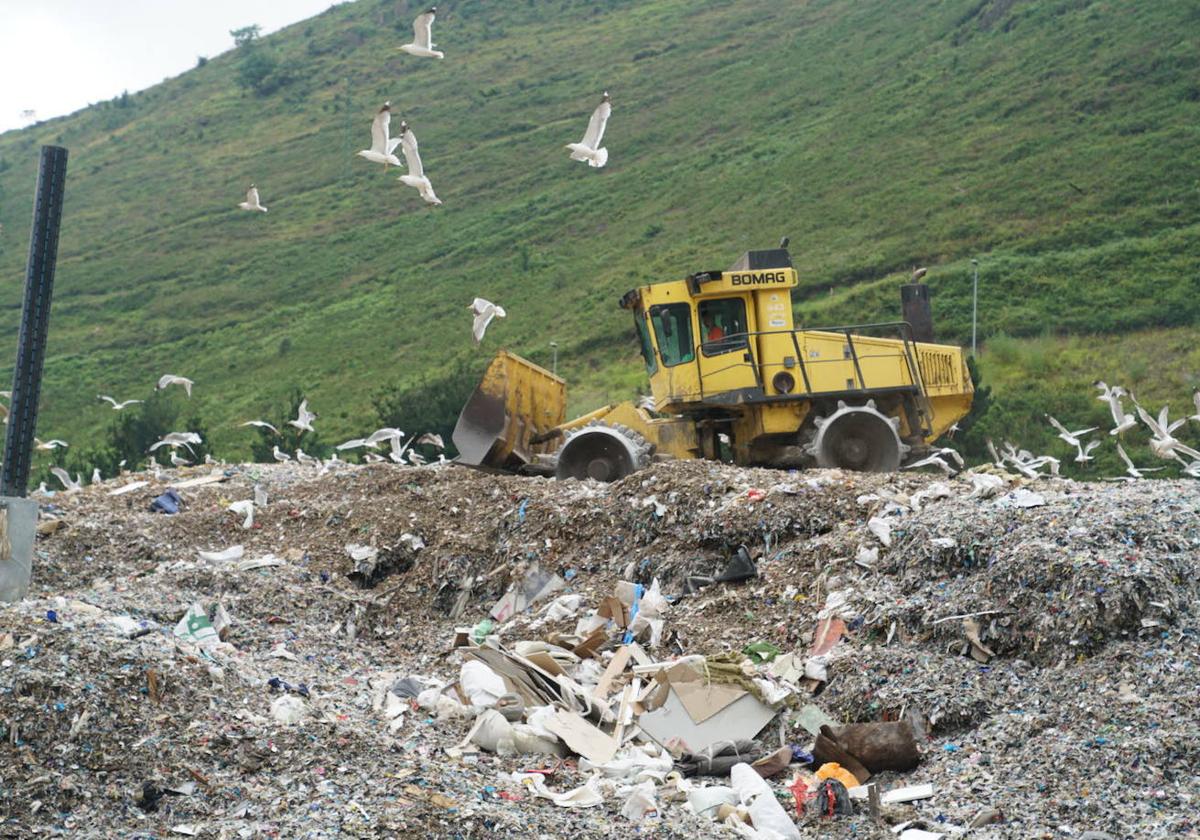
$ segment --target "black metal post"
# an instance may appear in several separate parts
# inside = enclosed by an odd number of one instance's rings
[[[66,148],[43,145],[41,152],[17,353],[14,370],[10,413],[5,441],[3,463],[0,473],[0,495],[22,497],[26,495],[39,400],[63,202],[68,153]]]

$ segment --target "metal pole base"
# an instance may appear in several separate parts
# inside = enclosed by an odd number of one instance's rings
[[[29,588],[38,514],[38,504],[36,500],[14,497],[0,497],[0,602],[18,602],[27,595]]]

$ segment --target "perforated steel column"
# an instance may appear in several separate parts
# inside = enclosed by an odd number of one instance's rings
[[[41,152],[17,353],[12,386],[11,408],[5,441],[3,463],[0,473],[0,495],[22,497],[26,495],[33,438],[35,433],[63,202],[68,153],[66,148],[43,145]]]

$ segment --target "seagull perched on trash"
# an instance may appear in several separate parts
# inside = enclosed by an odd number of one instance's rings
[[[1156,457],[1167,460],[1174,459],[1183,460],[1179,457],[1180,453],[1194,460],[1200,460],[1200,452],[1184,444],[1173,436],[1173,432],[1186,423],[1186,418],[1179,419],[1173,423],[1169,423],[1169,406],[1163,406],[1157,419],[1153,417],[1141,406],[1135,403],[1138,415],[1153,433],[1149,444]]]
[[[252,426],[267,429],[277,436],[280,434],[277,428],[272,424],[268,422],[260,420],[252,420],[238,424],[241,426]]]
[[[435,45],[432,41],[432,26],[436,16],[437,6],[432,6],[425,12],[414,19],[413,27],[414,31],[414,42],[402,45],[399,49],[415,56],[441,59],[445,58],[443,52],[434,49]]]
[[[94,484],[102,483],[103,480],[99,469],[94,467],[91,479],[91,483]]]
[[[114,410],[119,411],[133,404],[143,403],[144,401],[135,399],[131,400],[127,400],[123,402],[119,402],[110,396],[104,395],[98,395],[98,399],[110,403],[113,409]]]
[[[476,346],[480,344],[489,325],[495,317],[506,318],[506,313],[503,308],[485,299],[476,297],[470,306],[474,316],[472,332]]]
[[[1068,444],[1077,448],[1081,447],[1080,438],[1084,435],[1097,430],[1098,427],[1090,427],[1074,431],[1070,431],[1051,415],[1047,414],[1046,417],[1051,424],[1059,432],[1058,437]]]
[[[371,130],[372,142],[370,149],[360,151],[356,154],[371,162],[384,164],[385,171],[388,165],[400,166],[401,162],[394,154],[394,149],[400,142],[400,138],[389,138],[390,114],[390,101],[386,101],[373,118]]]
[[[280,463],[287,462],[291,460],[290,456],[280,450],[277,444],[273,448],[272,454],[275,460]]]
[[[237,205],[239,208],[250,211],[260,211],[264,213],[268,212],[268,208],[261,205],[259,193],[256,185],[252,183],[247,190],[245,200]]]
[[[171,374],[164,374],[158,381],[156,385],[156,390],[162,390],[174,384],[181,385],[185,390],[190,399],[191,393],[191,389],[194,383],[191,379]]]
[[[398,177],[399,181],[409,186],[416,188],[424,201],[429,204],[439,205],[443,202],[437,197],[428,178],[424,174],[423,166],[419,153],[417,139],[406,121],[402,121],[400,128],[400,136],[401,148],[409,173]]]
[[[312,466],[320,465],[320,460],[305,453],[298,447],[295,452],[295,458],[301,465]]]
[[[69,474],[63,469],[59,467],[51,467],[50,473],[62,483],[66,492],[71,493],[79,492],[82,488],[82,482],[81,475],[77,473],[76,477],[73,481]]]
[[[65,448],[69,446],[68,442],[58,439],[54,439],[44,442],[35,437],[34,439],[35,447],[40,450],[53,450],[57,448]]]
[[[1109,387],[1104,381],[1097,381],[1092,384],[1103,392],[1096,399],[1108,403],[1113,420],[1116,425],[1109,433],[1114,436],[1134,427],[1137,422],[1136,417],[1126,413],[1121,402],[1121,397],[1127,394],[1124,388],[1117,386]]]
[[[308,410],[308,401],[304,398],[298,408],[298,415],[296,419],[286,421],[288,424],[302,431],[314,431],[310,421],[317,419],[318,415]]]
[[[903,469],[916,469],[928,466],[934,466],[940,469],[948,476],[953,476],[956,472],[939,454],[932,454],[925,458],[910,464],[904,466]]]
[[[1200,479],[1200,460],[1197,460],[1186,466],[1182,469],[1182,473],[1190,477]]]
[[[608,150],[600,146],[606,129],[607,122],[611,114],[611,97],[606,90],[602,96],[600,104],[593,111],[583,138],[577,143],[566,144],[566,148],[571,150],[570,159],[578,161],[587,161],[589,166],[599,168],[605,166],[608,158]]]
[[[172,450],[169,459],[171,464],[176,467],[190,466],[193,462],[179,457],[174,450]]]
[[[1139,468],[1135,466],[1119,442],[1118,441],[1117,446],[1118,454],[1127,467],[1126,472],[1133,480],[1139,480],[1144,478],[1144,473],[1158,471],[1165,468],[1161,467],[1151,468]]]

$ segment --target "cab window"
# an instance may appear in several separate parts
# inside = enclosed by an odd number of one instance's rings
[[[694,361],[695,355],[691,324],[691,307],[684,303],[651,306],[650,312],[661,359],[663,364],[668,367]]]
[[[646,366],[648,375],[653,375],[657,369],[657,364],[650,338],[646,313],[639,309],[635,313],[635,323],[639,341],[640,350]]]
[[[745,305],[742,297],[729,298],[700,301],[699,309],[701,328],[702,350],[705,356],[718,355],[747,347],[747,335]]]

